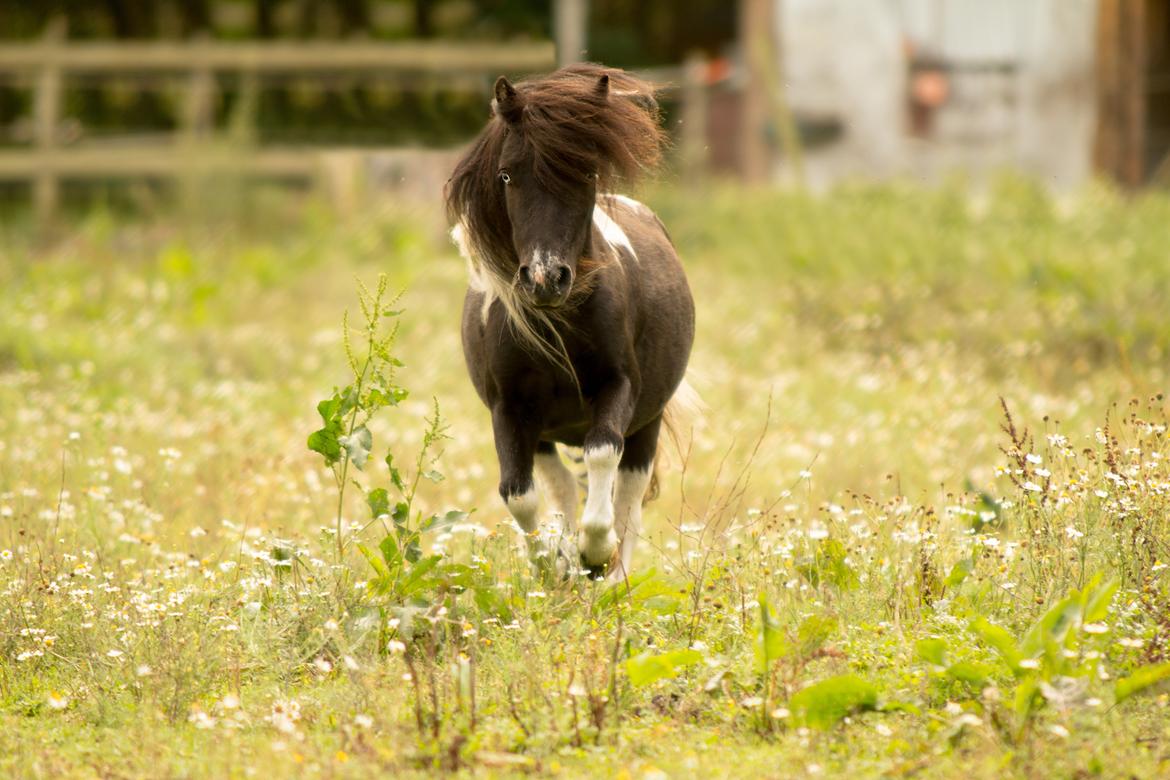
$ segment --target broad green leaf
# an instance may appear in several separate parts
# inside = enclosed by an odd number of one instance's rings
[[[626,661],[625,668],[631,684],[636,687],[641,687],[659,680],[676,676],[682,668],[702,661],[702,654],[692,649],[679,649],[660,654],[643,653]]]
[[[1117,702],[1121,702],[1133,695],[1140,693],[1153,686],[1165,680],[1170,678],[1170,662],[1142,667],[1129,676],[1118,680],[1115,685],[1115,696]]]
[[[1038,677],[1032,676],[1021,681],[1017,686],[1014,698],[1014,709],[1018,717],[1026,721],[1031,715],[1045,701],[1040,691]]]
[[[317,409],[323,421],[327,427],[332,423],[337,421],[341,404],[340,400],[336,395],[332,398],[323,400],[317,404]]]
[[[652,568],[643,571],[637,571],[628,578],[628,582],[624,580],[619,581],[608,587],[597,599],[598,608],[605,609],[611,607],[616,603],[629,597],[644,584],[655,579],[657,575],[656,569]]]
[[[395,570],[401,567],[402,563],[402,553],[397,539],[394,534],[387,534],[380,542],[379,547],[384,561],[389,568]]]
[[[759,618],[755,640],[756,671],[760,674],[766,674],[771,667],[772,662],[782,657],[789,652],[788,642],[780,622],[768,604],[767,596],[761,592],[758,599],[759,605]]]
[[[338,437],[338,442],[345,450],[354,466],[363,471],[372,445],[372,434],[366,426],[362,425],[354,429],[350,435]]]
[[[980,689],[986,682],[990,674],[990,669],[983,665],[967,661],[962,661],[954,664],[946,669],[946,676]]]
[[[1020,649],[1025,656],[1034,656],[1046,649],[1049,642],[1059,646],[1063,645],[1070,629],[1077,624],[1081,614],[1080,594],[1076,592],[1060,601],[1045,612],[1025,635],[1020,643]]]
[[[956,563],[949,574],[944,581],[945,588],[949,589],[957,587],[964,581],[974,568],[974,561],[970,558],[964,558]]]
[[[388,492],[383,488],[377,488],[367,492],[367,503],[374,519],[384,515],[389,515],[390,511]]]
[[[655,595],[645,600],[641,605],[646,609],[661,615],[667,615],[676,613],[680,607],[680,603],[678,599],[670,595]]]
[[[996,651],[1007,664],[1010,670],[1017,675],[1022,671],[1019,665],[1022,656],[1011,634],[1005,629],[991,623],[982,617],[976,617],[969,625],[969,629],[974,633],[986,644]]]
[[[428,581],[425,576],[442,560],[440,555],[432,555],[420,559],[412,565],[407,575],[401,584],[399,589],[404,597],[412,595],[426,588]]]
[[[946,641],[940,638],[930,638],[921,640],[916,643],[916,650],[919,658],[924,661],[936,667],[945,667],[948,648]]]
[[[878,701],[878,689],[871,683],[855,675],[846,674],[824,680],[799,691],[789,700],[789,708],[798,721],[811,728],[828,729],[853,712],[876,709]]]
[[[390,573],[385,562],[376,555],[364,544],[358,543],[356,546],[363,556],[375,571],[379,577],[388,580],[390,577]]]
[[[327,427],[315,431],[308,437],[307,446],[309,450],[319,453],[324,457],[327,466],[332,466],[341,459],[341,448],[335,431]]]
[[[469,513],[458,510],[451,510],[442,515],[433,515],[426,520],[421,527],[421,531],[444,531],[467,518]]]
[[[1085,589],[1086,593],[1083,620],[1088,623],[1103,621],[1107,616],[1114,597],[1118,590],[1120,583],[1115,579],[1099,585],[1092,583]]]

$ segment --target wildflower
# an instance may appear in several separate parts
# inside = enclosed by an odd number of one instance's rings
[[[568,689],[568,696],[576,698],[588,695],[586,689],[580,683],[574,682]]]
[[[781,720],[789,718],[791,714],[787,708],[779,707],[772,710],[770,714],[773,719],[777,720]]]
[[[118,658],[125,654],[121,651],[116,649],[111,649],[105,654],[110,658]]]
[[[142,664],[136,667],[135,673],[137,677],[144,677],[152,675],[152,668],[148,665]]]
[[[372,727],[374,722],[372,717],[366,714],[359,714],[354,717],[354,721],[357,726],[364,729],[368,729]]]
[[[392,653],[403,653],[406,649],[405,643],[399,640],[389,640],[387,647],[388,651]]]
[[[1107,633],[1109,629],[1107,625],[1099,622],[1087,623],[1082,626],[1083,632],[1090,634],[1102,634]]]
[[[319,657],[314,660],[313,664],[316,669],[323,674],[329,674],[333,669],[333,664],[328,660],[322,657]]]
[[[206,730],[214,728],[216,724],[216,719],[207,713],[201,710],[194,710],[191,714],[188,719],[197,729]]]
[[[0,550],[0,561],[6,562],[10,561],[14,558],[12,551],[8,549],[3,549],[5,550]]]
[[[1042,492],[1042,487],[1034,482],[1030,481],[1025,481],[1023,485],[1024,489],[1031,492]]]
[[[53,691],[48,694],[47,701],[49,708],[56,710],[63,710],[68,706],[69,700],[66,695],[57,691]]]
[[[1033,454],[1027,454],[1025,457],[1026,461],[1033,464],[1038,464],[1042,463],[1042,459],[1040,456]]]
[[[1067,738],[1071,735],[1068,729],[1061,725],[1057,724],[1053,724],[1049,726],[1049,731],[1056,736],[1063,738]]]

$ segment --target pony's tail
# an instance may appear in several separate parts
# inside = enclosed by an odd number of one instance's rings
[[[664,409],[662,421],[666,436],[659,436],[650,483],[643,500],[644,505],[658,497],[659,491],[659,477],[660,469],[667,461],[672,467],[682,468],[685,464],[694,430],[701,423],[707,408],[701,397],[685,377]],[[677,461],[671,458],[671,448]]]

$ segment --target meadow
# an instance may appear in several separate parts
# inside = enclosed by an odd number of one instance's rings
[[[48,241],[18,218],[0,229],[0,776],[17,777],[523,776],[696,777],[1158,777],[1170,773],[1170,455],[1165,395],[1170,354],[1170,196],[1127,198],[1098,186],[1058,198],[1010,176],[977,193],[963,186],[847,185],[823,195],[776,191],[654,189],[642,194],[667,224],[688,269],[699,313],[691,380],[709,408],[663,471],[629,582],[556,581],[533,571],[498,496],[489,420],[465,376],[457,329],[465,277],[436,205],[384,202],[343,218],[316,203],[261,190],[194,217],[91,209]]]

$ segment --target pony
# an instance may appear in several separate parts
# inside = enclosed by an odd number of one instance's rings
[[[695,402],[684,378],[694,337],[694,304],[682,264],[663,224],[649,207],[613,191],[657,166],[665,142],[653,86],[623,71],[584,63],[515,85],[502,75],[495,83],[489,122],[456,165],[444,191],[453,240],[467,262],[470,279],[463,303],[461,334],[467,370],[479,397],[489,410],[500,472],[499,493],[512,517],[527,536],[533,562],[555,565],[562,576],[583,571],[593,577],[626,578],[640,529],[642,503],[651,493],[660,433],[675,412]],[[588,483],[585,506],[577,529],[577,480],[558,455],[557,444],[582,448]],[[542,524],[538,519],[542,492],[551,506],[551,517]]]

